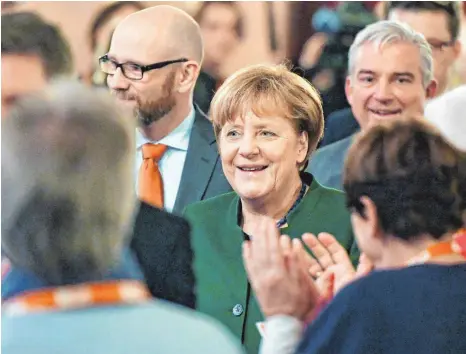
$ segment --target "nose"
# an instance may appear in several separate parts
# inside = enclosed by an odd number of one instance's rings
[[[374,95],[374,98],[382,102],[387,102],[391,100],[393,96],[390,83],[388,81],[384,80],[380,80],[377,85],[376,88]]]
[[[257,143],[256,138],[250,134],[246,135],[245,133],[242,138],[239,145],[239,154],[245,158],[249,158],[258,154],[259,152],[259,147]]]
[[[116,90],[120,89],[121,90],[125,90],[129,88],[129,81],[123,74],[121,70],[121,68],[117,68],[117,69],[113,75],[108,75],[107,78],[107,83],[109,87],[110,88]]]

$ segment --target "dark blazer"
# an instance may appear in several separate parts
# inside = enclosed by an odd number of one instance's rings
[[[175,214],[181,215],[186,206],[192,203],[231,191],[231,187],[224,176],[219,156],[215,136],[213,130],[212,124],[205,115],[198,107],[195,107],[195,118],[182,175],[176,200],[172,212]]]
[[[319,146],[319,147],[323,147],[344,139],[354,134],[360,130],[360,126],[353,114],[350,108],[346,108],[332,113],[326,118],[324,132],[324,136]]]
[[[154,297],[168,300],[191,308],[195,308],[195,295],[194,291],[195,281],[192,266],[193,255],[190,240],[190,229],[188,224],[184,219],[141,202],[136,218],[130,245],[140,265],[151,293]]]
[[[256,327],[256,322],[264,320],[247,278],[242,259],[242,246],[245,236],[238,222],[238,214],[240,210],[240,199],[236,193],[232,192],[189,206],[184,214],[192,226],[192,241],[194,253],[194,267],[196,282],[197,309],[215,318],[224,324],[240,339],[249,353],[257,354],[260,341],[260,335]],[[289,216],[287,226],[279,230],[293,238],[301,237],[305,232],[319,233],[324,231],[332,233],[351,254],[353,259],[358,259],[358,251],[353,247],[354,241],[349,214],[345,206],[345,198],[343,193],[320,186],[310,175],[306,174],[310,188],[300,203]]]
[[[311,157],[310,162],[306,170],[308,172],[313,174],[319,183],[327,187],[342,190],[343,186],[343,175],[342,177],[345,160],[350,146],[353,140],[354,136],[351,136],[344,139],[317,150]]]

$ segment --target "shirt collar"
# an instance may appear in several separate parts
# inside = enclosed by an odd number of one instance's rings
[[[195,118],[195,111],[193,106],[188,116],[170,133],[159,141],[152,141],[143,136],[139,129],[136,130],[136,146],[138,150],[146,143],[161,144],[167,145],[168,147],[173,148],[184,151],[188,151],[189,140],[194,122]]]

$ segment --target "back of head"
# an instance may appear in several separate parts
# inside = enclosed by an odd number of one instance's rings
[[[135,201],[132,178],[134,126],[129,118],[121,115],[114,107],[110,98],[99,92],[94,92],[74,83],[59,83],[40,95],[25,97],[18,101],[2,128],[2,249],[13,265],[30,271],[52,285],[61,285],[97,279],[109,270],[120,254],[127,228],[130,224]]]
[[[409,241],[421,235],[430,235],[436,239],[461,227],[464,210],[466,175],[464,169],[465,155],[447,142],[435,128],[423,120],[413,118],[402,120],[387,120],[373,126],[359,135],[349,151],[344,170],[344,188],[347,194],[347,206],[364,217],[364,207],[359,198],[368,196],[376,206],[380,225],[384,233]]]
[[[39,57],[43,63],[47,77],[50,78],[57,76],[70,74],[73,66],[71,52],[68,44],[58,28],[46,22],[37,15],[30,12],[14,12],[1,15],[1,46],[2,56],[7,54],[24,55],[35,55]]]
[[[409,43],[418,48],[421,59],[421,69],[424,87],[427,87],[433,79],[433,66],[432,51],[424,36],[412,29],[406,24],[400,22],[388,21],[379,21],[368,26],[357,34],[353,43],[350,48],[348,56],[348,67],[349,75],[354,74],[355,63],[359,48],[369,42],[380,49],[387,45],[394,43]]]

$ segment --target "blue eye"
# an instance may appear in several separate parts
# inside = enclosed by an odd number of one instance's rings
[[[230,130],[232,131],[227,132],[226,136],[229,137],[235,137],[239,135],[238,131],[234,130]]]
[[[271,137],[276,136],[276,134],[270,131],[262,131],[259,133],[263,136],[267,137]]]

